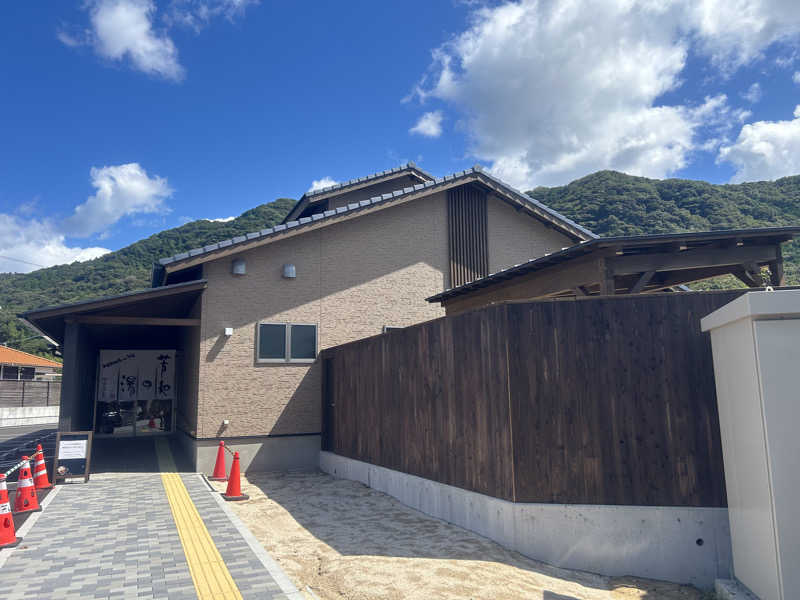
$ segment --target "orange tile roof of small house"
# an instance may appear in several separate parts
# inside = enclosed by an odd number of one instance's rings
[[[17,366],[49,367],[56,368],[61,368],[63,364],[8,347],[0,345],[0,364],[5,364]]]

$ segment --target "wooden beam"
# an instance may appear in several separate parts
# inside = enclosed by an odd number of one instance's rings
[[[742,282],[749,287],[760,287],[761,285],[760,281],[755,279],[755,274],[750,268],[744,265],[740,265],[731,269],[731,273]]]
[[[590,294],[589,290],[584,286],[583,285],[579,285],[574,288],[575,294],[577,296],[582,297],[589,296]]]
[[[170,326],[185,327],[200,326],[200,318],[168,318],[146,317],[107,316],[93,315],[87,315],[85,316],[78,316],[68,320],[78,323],[101,325],[122,325],[145,326]]]
[[[616,275],[626,275],[642,273],[648,271],[670,271],[674,270],[729,265],[740,265],[751,262],[766,264],[775,260],[777,255],[776,246],[746,246],[726,248],[699,248],[676,253],[659,253],[617,256],[608,259]]]
[[[631,294],[636,294],[640,293],[653,277],[657,271],[654,270],[643,272],[632,288],[631,287],[628,293]]]
[[[762,276],[760,266],[756,262],[753,261],[742,264],[756,285],[753,287],[762,287],[764,284],[764,279]]]

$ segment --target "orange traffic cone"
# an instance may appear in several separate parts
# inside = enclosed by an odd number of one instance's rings
[[[7,489],[6,476],[0,473],[0,548],[14,547],[20,543],[21,539],[16,537],[14,524],[9,501]]]
[[[228,485],[226,491],[222,496],[225,500],[232,501],[246,500],[250,497],[241,493],[240,478],[240,474],[239,453],[235,451],[230,476],[228,481]]]
[[[36,511],[41,511],[38,501],[36,490],[32,479],[29,458],[28,456],[22,456],[23,465],[20,470],[15,497],[14,509],[14,513],[18,513]]]
[[[212,481],[227,481],[228,479],[226,472],[224,441],[220,440],[216,461],[213,473],[208,479]]]
[[[43,452],[41,444],[38,444],[34,458],[35,456],[33,479],[35,489],[48,489],[54,487],[49,481]]]

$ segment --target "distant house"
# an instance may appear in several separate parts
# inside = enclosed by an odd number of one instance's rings
[[[62,364],[57,362],[14,349],[7,346],[0,345],[0,380],[22,380],[49,379],[53,378],[61,372]]]
[[[198,469],[210,469],[218,440],[223,437],[240,452],[246,469],[316,466],[320,441],[321,391],[325,378],[317,353],[322,349],[444,316],[444,308],[425,302],[426,298],[518,263],[594,238],[593,233],[476,167],[438,179],[410,164],[305,194],[282,224],[161,260],[153,271],[153,288],[120,296],[30,311],[21,317],[63,345],[65,368],[61,403],[60,428],[76,430],[94,428],[98,435],[148,435],[176,432]]]

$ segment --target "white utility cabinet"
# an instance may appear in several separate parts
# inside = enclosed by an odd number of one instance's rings
[[[737,579],[763,600],[792,600],[800,597],[800,289],[746,293],[701,320],[702,331],[710,331],[719,411],[733,555],[733,570]]]

